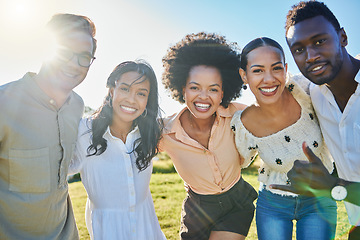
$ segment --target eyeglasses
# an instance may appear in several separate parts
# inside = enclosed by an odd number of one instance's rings
[[[61,48],[57,50],[57,55],[59,59],[65,62],[71,61],[70,60],[76,55],[78,60],[78,64],[83,67],[89,67],[93,62],[96,58],[93,56],[89,54],[83,53],[76,53],[71,51],[71,50],[65,48]]]

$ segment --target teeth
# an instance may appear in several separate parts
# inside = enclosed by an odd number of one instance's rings
[[[313,67],[312,71],[316,71],[321,69],[322,67],[323,66],[318,66],[314,68]]]
[[[277,89],[277,86],[270,88],[260,88],[261,91],[266,92],[268,93],[273,92]]]
[[[196,105],[195,103],[196,107],[204,109],[206,109],[210,107],[210,104],[208,104],[196,103]]]
[[[121,106],[121,108],[127,111],[131,112],[135,112],[137,110],[134,108],[127,107],[125,106]]]

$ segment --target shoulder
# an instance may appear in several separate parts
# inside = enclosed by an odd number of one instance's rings
[[[76,92],[72,91],[71,95],[71,99],[72,103],[77,105],[80,106],[84,107],[84,102],[83,100]]]
[[[228,106],[227,108],[222,107],[224,106],[219,106],[218,110],[217,108],[217,112],[221,117],[228,118],[232,118],[235,113],[240,110],[244,110],[242,109],[246,108],[246,105],[239,103],[235,102],[231,102]]]
[[[234,127],[237,130],[241,128],[241,129],[245,129],[246,122],[249,120],[247,119],[251,119],[251,123],[252,121],[253,123],[256,118],[257,117],[253,115],[253,113],[256,107],[253,105],[251,105],[242,110],[238,110],[233,116],[233,117],[231,121],[231,126],[234,131],[235,131]]]
[[[0,96],[1,98],[15,96],[19,94],[15,94],[14,95],[15,91],[18,93],[19,90],[25,86],[25,82],[24,83],[23,78],[21,79],[15,81],[12,81],[0,86]]]
[[[308,95],[310,95],[310,88],[312,84],[312,82],[305,77],[300,73],[299,74],[293,75],[289,74],[288,77],[288,81],[287,85],[289,90],[291,91],[293,87],[291,86],[295,86],[303,91]]]
[[[230,106],[230,105],[234,107],[236,110],[236,111],[240,110],[244,110],[247,106],[247,105],[240,103],[236,102],[232,102],[228,105]]]
[[[174,120],[177,116],[179,113],[174,113],[174,114],[167,116],[163,118],[162,119],[164,126],[166,126],[170,123],[174,121]]]
[[[162,119],[164,128],[163,129],[163,133],[169,133],[175,131],[177,130],[175,129],[181,128],[180,120],[179,119],[182,114],[187,108],[188,107],[184,107],[181,111],[173,114]]]

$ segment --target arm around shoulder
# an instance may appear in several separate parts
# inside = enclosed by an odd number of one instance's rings
[[[238,112],[238,110],[244,110],[247,106],[248,105],[236,102],[232,102],[232,103]]]

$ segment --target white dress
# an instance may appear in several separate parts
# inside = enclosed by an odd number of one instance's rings
[[[325,166],[330,173],[333,171],[333,160],[328,150],[323,138],[316,115],[312,106],[310,96],[304,90],[302,86],[303,82],[296,82],[297,78],[290,77],[290,79],[287,83],[286,86],[301,107],[301,116],[295,123],[271,135],[263,137],[256,137],[246,129],[241,120],[241,115],[243,111],[239,111],[234,114],[231,123],[231,127],[235,134],[235,140],[238,151],[245,159],[243,167],[247,167],[254,159],[257,154],[263,160],[259,170],[258,180],[260,181],[260,191],[264,188],[276,194],[292,196],[298,195],[280,190],[270,189],[268,185],[275,184],[290,184],[286,174],[292,167],[295,160],[308,160],[302,150],[302,142],[306,141],[309,146],[315,154],[321,158]]]
[[[133,142],[141,136],[138,127],[128,134],[125,144],[119,139],[110,134],[109,127],[103,136],[107,141],[107,150],[100,155],[87,157],[87,149],[90,145],[91,137],[90,126],[91,128],[91,120],[87,119],[82,119],[79,126],[79,133],[74,155],[69,168],[69,174],[80,172],[83,184],[88,195],[85,214],[86,223],[91,239],[100,240],[153,240],[166,239],[160,227],[155,211],[149,185],[152,172],[152,164],[140,173],[135,164],[136,156],[134,152],[129,154],[133,148]]]

